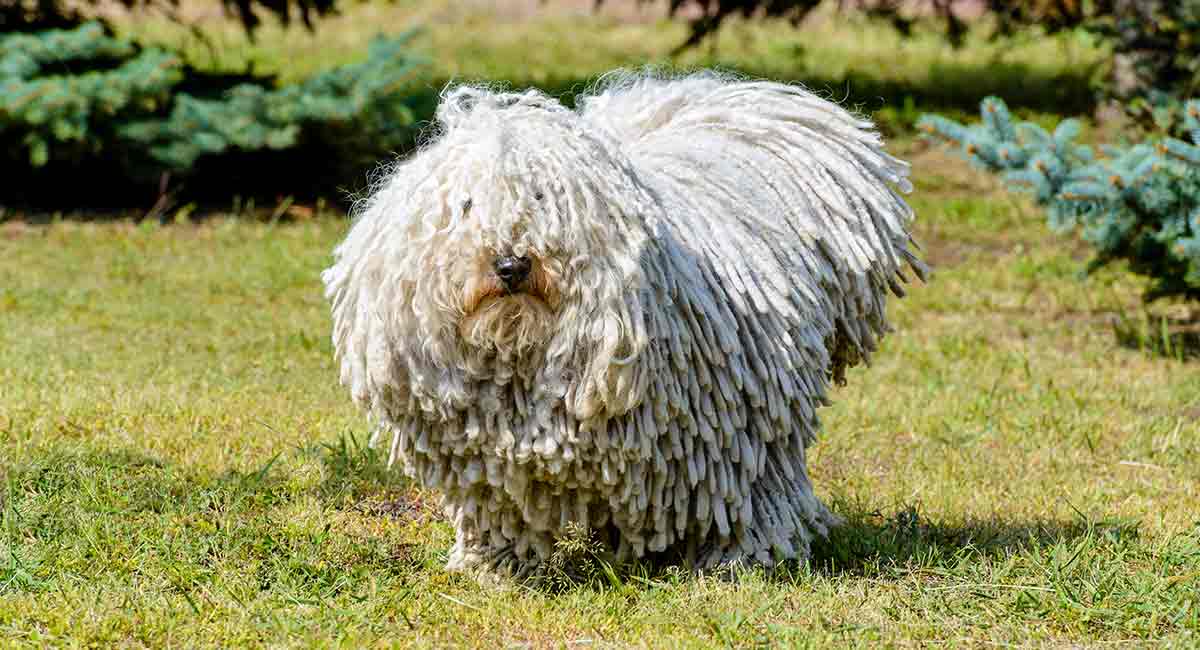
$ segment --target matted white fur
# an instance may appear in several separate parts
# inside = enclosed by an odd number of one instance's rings
[[[437,115],[439,131],[417,154],[395,166],[356,211],[356,220],[323,278],[333,309],[333,338],[344,384],[378,424],[373,440],[422,485],[441,489],[457,534],[447,567],[461,569],[482,564],[525,568],[549,557],[556,536],[574,521],[612,541],[621,559],[674,550],[702,569],[739,561],[767,564],[806,555],[813,536],[824,535],[836,519],[811,492],[804,455],[819,426],[816,411],[845,368],[868,358],[887,329],[884,307],[888,289],[902,296],[903,266],[925,277],[907,230],[913,213],[894,190],[909,191],[906,164],[886,154],[870,123],[798,87],[704,73],[680,78],[622,73],[610,76],[573,111],[539,92],[509,93],[462,85],[445,91]],[[498,256],[524,256],[533,262],[529,280],[522,291],[506,292],[491,268]]]

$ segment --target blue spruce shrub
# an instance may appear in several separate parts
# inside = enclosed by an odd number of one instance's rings
[[[277,88],[265,81],[240,83],[202,92],[188,89],[204,85],[190,82],[204,76],[187,66],[179,55],[156,48],[142,48],[106,33],[101,24],[89,23],[71,30],[50,30],[29,34],[0,34],[0,143],[9,159],[23,151],[26,165],[36,168],[61,160],[101,159],[110,163],[121,161],[157,172],[187,173],[199,159],[235,152],[290,149],[307,141],[323,139],[346,155],[374,159],[409,145],[415,136],[423,97],[412,90],[422,63],[404,50],[409,35],[373,40],[365,61],[328,70],[298,84]]]
[[[1192,142],[1167,137],[1154,144],[1144,143],[1126,147],[1105,146],[1098,150],[1075,143],[1081,128],[1076,120],[1065,120],[1051,133],[1031,122],[1015,122],[1003,101],[990,96],[981,103],[981,122],[967,126],[936,115],[923,116],[917,126],[931,138],[959,145],[964,155],[979,167],[1000,174],[1011,187],[1030,192],[1037,203],[1046,209],[1049,225],[1059,232],[1075,231],[1096,248],[1096,256],[1088,266],[1089,271],[1116,260],[1125,260],[1133,271],[1153,280],[1145,298],[1149,300],[1170,295],[1200,300],[1200,100],[1184,104],[1184,127]]]

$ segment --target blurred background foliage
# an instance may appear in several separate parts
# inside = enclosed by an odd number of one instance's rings
[[[1145,129],[1182,134],[1182,101],[1193,95],[1198,81],[1200,0],[505,0],[501,2],[418,0],[355,2],[331,0],[0,0],[0,155],[10,180],[0,203],[40,208],[136,206],[159,200],[166,191],[194,200],[227,201],[229,196],[323,196],[337,201],[362,188],[375,163],[412,148],[445,82],[476,79],[539,87],[568,100],[608,68],[653,63],[682,67],[713,66],[805,84],[874,116],[892,135],[906,136],[921,113],[934,110],[962,120],[987,95],[1000,95],[1021,115],[1092,116],[1101,107]],[[53,190],[67,176],[78,180],[69,194]]]
[[[81,0],[3,0],[0,4],[0,32],[36,32],[48,29],[61,29],[75,27],[91,20],[97,12],[116,5],[134,14],[158,13],[175,18],[182,18],[180,0]],[[311,29],[316,19],[334,12],[335,0],[205,0],[238,21],[245,30],[252,31],[261,24],[263,14],[286,25],[291,23],[294,16]]]
[[[907,0],[836,0],[840,12],[857,12],[886,21],[902,34],[910,35],[919,20],[934,20],[943,24],[947,40],[961,47],[972,22],[988,19],[995,35],[1010,35],[1025,29],[1037,28],[1050,33],[1079,28],[1100,36],[1113,48],[1113,58],[1106,77],[1099,86],[1103,97],[1132,102],[1131,112],[1164,128],[1181,129],[1183,123],[1180,100],[1193,96],[1200,85],[1200,0],[930,0],[924,3]],[[697,45],[716,31],[730,16],[784,18],[797,25],[826,2],[822,0],[669,0],[667,11],[672,15],[690,15],[690,34],[680,48]],[[650,4],[655,0],[638,0]]]

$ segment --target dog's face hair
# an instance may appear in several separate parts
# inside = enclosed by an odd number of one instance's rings
[[[341,336],[352,336],[354,318],[374,319],[383,336],[371,337],[370,345],[391,347],[371,352],[349,340],[342,353],[342,376],[358,400],[370,405],[379,391],[369,388],[379,380],[400,397],[410,392],[425,412],[442,413],[457,410],[476,399],[474,383],[520,383],[530,398],[562,402],[581,420],[624,412],[634,404],[642,382],[620,374],[634,372],[632,361],[646,345],[640,294],[645,285],[640,257],[650,238],[656,204],[603,137],[579,127],[576,113],[531,99],[502,106],[476,105],[490,96],[467,87],[443,103],[438,115],[443,132],[417,155],[386,174],[389,181],[356,211],[359,224],[336,253],[361,268],[338,263],[324,276],[332,297],[352,273],[376,273],[375,296],[356,296],[359,309],[369,305],[368,313],[340,315]],[[375,368],[381,359],[392,359],[389,368]]]

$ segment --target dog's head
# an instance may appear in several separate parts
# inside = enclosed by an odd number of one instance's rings
[[[334,311],[334,341],[342,366],[342,378],[359,401],[374,408],[388,392],[388,402],[437,414],[469,407],[479,385],[519,382],[544,398],[562,399],[575,417],[585,421],[625,412],[639,401],[645,379],[635,362],[647,344],[642,306],[646,289],[642,259],[652,239],[656,205],[610,140],[581,121],[577,114],[539,93],[499,93],[463,86],[445,93],[438,113],[439,133],[414,156],[390,170],[383,182],[359,207],[354,225],[323,277]]]

